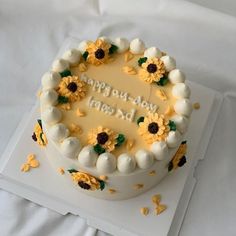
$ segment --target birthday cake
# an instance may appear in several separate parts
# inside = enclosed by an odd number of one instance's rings
[[[112,200],[119,200],[134,197],[157,185],[168,173],[186,164],[186,141],[184,137],[187,130],[192,109],[192,105],[190,101],[190,88],[186,85],[184,73],[176,67],[176,60],[156,47],[146,48],[144,42],[139,38],[129,41],[124,38],[109,39],[105,37],[101,37],[93,41],[82,41],[77,48],[72,48],[64,52],[62,56],[54,61],[49,72],[45,73],[42,78],[42,90],[40,94],[40,108],[41,116],[34,129],[33,138],[37,143],[45,148],[46,155],[54,169],[62,174],[68,181],[72,188],[76,188],[80,191],[93,197]]]

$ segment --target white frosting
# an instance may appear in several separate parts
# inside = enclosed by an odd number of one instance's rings
[[[184,83],[178,83],[174,85],[172,89],[172,92],[173,96],[179,99],[180,98],[189,98],[191,93],[190,88]]]
[[[98,171],[99,172],[103,174],[111,173],[115,171],[116,167],[116,158],[113,154],[109,153],[104,153],[100,155],[99,156],[97,160],[96,166]]]
[[[78,48],[82,55],[84,52],[85,52],[88,46],[88,44],[92,42],[93,41],[87,40],[83,40],[85,41],[80,42],[78,46]]]
[[[58,124],[56,124],[49,128],[49,139],[50,137],[53,141],[60,142],[62,141],[69,136],[69,131],[64,124],[60,123]]]
[[[181,136],[179,132],[180,131],[175,130],[177,131],[170,131],[166,139],[167,144],[169,148],[172,148],[177,147],[177,146],[179,143]]]
[[[48,107],[43,111],[41,115],[42,119],[45,123],[49,125],[53,125],[57,123],[61,120],[62,116],[62,115],[61,111],[58,108],[50,106]]]
[[[166,71],[168,71],[168,72],[176,68],[176,63],[175,59],[171,57],[166,55],[167,56],[164,56],[160,58],[164,63]]]
[[[54,61],[52,65],[52,70],[55,72],[59,72],[59,73],[64,71],[69,68],[69,62],[67,60],[63,59],[58,59]]]
[[[80,153],[79,152],[78,160],[81,165],[85,167],[92,167],[96,165],[97,160],[98,156],[96,152],[94,151],[93,146],[89,145],[87,146],[86,146],[82,149]]]
[[[122,53],[128,50],[130,44],[128,40],[124,38],[116,38],[114,42],[114,43],[118,48],[118,53]]]
[[[180,99],[178,100],[177,100],[174,106],[174,109],[177,114],[187,116],[187,117],[191,115],[192,109],[192,105],[189,99]]]
[[[44,106],[49,106],[53,105],[52,106],[57,104],[58,103],[57,98],[58,100],[58,95],[56,91],[54,90],[46,90],[42,92],[40,96],[40,103]]]
[[[41,81],[43,89],[53,89],[57,87],[61,79],[61,77],[59,73],[55,72],[51,71],[53,72],[48,72],[43,75]]]
[[[136,54],[141,54],[143,53],[145,49],[145,45],[143,41],[141,39],[137,38],[135,39],[133,39],[130,43],[130,49],[131,53]]]
[[[172,84],[183,83],[185,82],[185,74],[181,71],[178,69],[173,69],[175,70],[171,70],[168,75],[168,78]]]
[[[141,149],[136,152],[135,157],[138,167],[142,169],[147,169],[152,166],[154,159],[152,153],[146,150],[142,149]]]
[[[167,158],[169,153],[167,143],[163,141],[158,141],[160,142],[155,142],[151,145],[150,149],[154,155],[155,159],[160,161],[166,158],[166,156]]]
[[[69,137],[65,139],[64,140],[61,145],[61,151],[63,155],[69,158],[75,158],[78,154],[81,148],[81,145],[78,139],[79,138],[73,137]]]
[[[77,65],[79,63],[81,56],[81,54],[79,50],[75,49],[69,49],[71,50],[67,50],[63,55],[62,58],[68,61],[70,65]]]
[[[107,43],[112,43],[111,39],[105,36],[102,36],[97,39],[100,39],[106,42]]]
[[[185,133],[187,130],[189,122],[189,119],[184,116],[178,115],[176,115],[172,117],[171,118],[170,120],[174,121],[178,130],[182,133]]]
[[[120,155],[117,160],[117,166],[118,170],[122,173],[130,173],[134,171],[136,164],[135,159],[133,157],[126,153],[124,153]]]
[[[160,58],[162,55],[161,51],[156,47],[151,47],[147,49],[144,51],[144,57],[147,57],[149,60],[149,58],[153,58],[155,57]]]

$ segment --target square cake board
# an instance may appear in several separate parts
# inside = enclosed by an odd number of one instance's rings
[[[38,104],[27,114],[24,117],[16,130],[0,160],[0,187],[17,195],[62,214],[72,213],[86,219],[89,225],[111,234],[121,236],[132,236],[137,235],[144,236],[148,235],[171,236],[178,235],[192,192],[196,183],[194,176],[194,171],[198,161],[204,157],[218,113],[222,100],[222,96],[215,91],[194,83],[189,83],[192,91],[191,100],[199,102],[201,106],[200,110],[194,111],[191,119],[191,123],[187,134],[185,138],[188,142],[188,147],[187,164],[183,167],[169,173],[157,186],[145,193],[137,197],[121,201],[109,201],[93,198],[79,192],[70,180],[66,176],[58,174],[50,165],[46,157],[44,150],[40,148],[32,141],[31,136],[35,122],[40,117]],[[20,168],[29,153],[34,153],[40,162],[40,167],[32,170],[26,173],[21,172]],[[157,217],[154,213],[154,207],[151,202],[151,196],[160,192],[162,198],[162,202],[168,206],[167,210]],[[75,39],[68,39],[63,45],[58,54],[79,42]],[[149,215],[145,217],[140,214],[140,208],[147,206],[151,210]]]

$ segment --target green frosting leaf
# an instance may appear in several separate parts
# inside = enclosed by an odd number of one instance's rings
[[[42,130],[42,123],[41,119],[38,119],[37,121],[41,128]]]
[[[61,77],[65,77],[70,76],[72,75],[70,70],[64,70],[64,71],[60,73]]]
[[[168,125],[169,125],[171,131],[176,131],[176,126],[175,122],[170,120]]]
[[[116,45],[112,44],[111,43],[111,47],[109,49],[109,54],[111,54],[115,53],[118,49],[118,47]]]
[[[144,117],[142,116],[138,118],[137,121],[138,126],[139,124],[140,123],[144,121]]]
[[[82,56],[84,59],[86,61],[89,54],[86,50],[82,55]]]
[[[58,103],[60,104],[64,104],[69,102],[69,98],[65,96],[58,96]]]
[[[67,171],[70,173],[77,173],[78,171],[74,169],[68,169]]]
[[[40,138],[43,143],[44,145],[45,143],[45,142],[43,138],[43,133],[40,133]]]
[[[183,140],[181,144],[186,144],[187,143],[186,139],[184,142]]]
[[[117,142],[115,146],[118,147],[122,145],[124,143],[125,139],[125,135],[121,134],[120,133],[116,139]]]
[[[171,160],[168,165],[168,172],[170,172],[173,168],[173,164]]]
[[[105,149],[99,144],[97,144],[93,147],[95,152],[100,155],[101,154],[105,152]]]
[[[157,82],[156,82],[158,86],[165,86],[168,82],[169,80],[167,76],[165,75]]]
[[[101,192],[105,187],[105,182],[103,180],[99,180]]]
[[[140,66],[147,61],[147,57],[141,57],[143,58],[139,58],[138,62],[139,66]]]

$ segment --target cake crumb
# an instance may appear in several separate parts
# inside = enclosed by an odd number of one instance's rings
[[[109,178],[105,175],[100,175],[99,178],[101,180],[105,181]]]
[[[127,62],[133,59],[134,55],[129,51],[128,51],[124,54],[124,58],[125,62]]]
[[[114,189],[110,189],[112,188],[108,189],[109,193],[112,194],[116,193],[117,191]]]
[[[149,208],[147,207],[142,207],[140,210],[141,214],[145,216],[147,216],[149,213]]]
[[[85,63],[80,63],[78,67],[80,72],[84,72],[87,71],[87,67]]]
[[[167,96],[163,89],[157,89],[156,93],[156,97],[157,95],[162,101],[166,101],[167,100]]]
[[[131,66],[124,66],[122,69],[124,73],[128,74],[129,75],[133,75],[137,74],[137,72],[135,68]]]
[[[136,184],[135,186],[134,184],[134,189],[139,190],[137,189],[142,189],[144,186],[144,184]]]
[[[161,199],[161,195],[159,194],[155,195],[153,195],[152,198],[152,202],[157,205],[160,204]]]
[[[58,167],[58,172],[62,175],[66,174],[65,173],[64,169],[61,167],[59,169]]]
[[[154,170],[152,171],[151,172],[150,170],[149,175],[152,176],[156,175],[156,171]]]
[[[200,109],[200,103],[197,102],[193,104],[193,108],[196,110]]]
[[[35,168],[39,167],[40,164],[38,160],[34,159],[36,158],[35,154],[29,154],[27,157],[27,161],[21,165],[21,170],[22,172],[26,172],[30,171],[31,168]]]
[[[22,163],[21,170],[23,172],[28,172],[30,169],[30,165],[26,163],[24,163],[23,165]]]
[[[157,207],[155,209],[155,214],[158,215],[165,211],[167,208],[167,206],[163,204],[161,204],[157,205]]]
[[[135,141],[131,139],[128,139],[126,143],[126,146],[127,150],[131,150],[133,148]]]
[[[87,114],[86,113],[82,111],[78,108],[76,111],[76,115],[79,117],[83,117]]]

